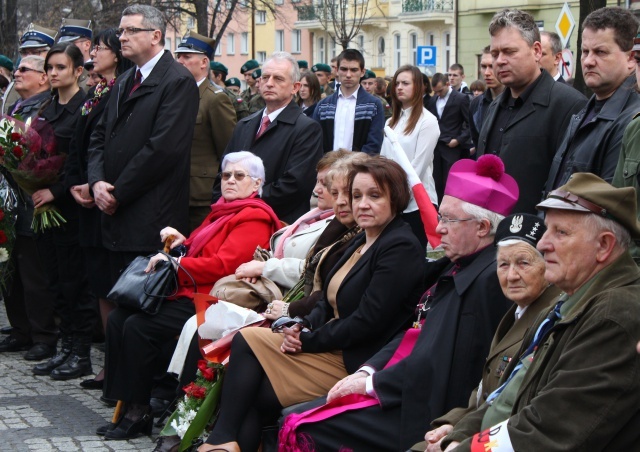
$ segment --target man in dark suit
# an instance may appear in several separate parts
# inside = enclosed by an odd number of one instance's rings
[[[292,222],[310,209],[309,201],[315,182],[315,167],[322,155],[322,133],[318,123],[305,115],[293,100],[300,87],[298,65],[296,60],[287,52],[276,52],[263,64],[260,85],[260,90],[266,105],[264,109],[245,118],[238,122],[224,154],[247,149],[263,159],[265,170],[265,183],[261,196],[274,210],[280,219],[288,223]],[[220,183],[218,179],[214,191],[214,200],[220,196]]]
[[[435,73],[432,79],[432,84],[435,95],[430,99],[427,109],[438,118],[440,134],[434,155],[434,168],[433,175],[439,202],[442,199],[447,178],[451,166],[460,159],[469,157],[470,141],[470,134],[467,122],[470,101],[470,97],[450,87],[447,77],[441,73]]]
[[[562,60],[562,44],[559,36],[557,33],[548,31],[541,31],[540,34],[541,38],[542,54],[539,63],[540,67],[548,72],[557,82],[566,83],[559,70],[559,65]]]
[[[198,85],[200,98],[198,113],[198,119],[195,125],[191,150],[189,209],[189,231],[195,230],[201,223],[211,210],[211,191],[213,187],[222,156],[230,139],[236,123],[236,113],[229,98],[222,89],[209,83],[208,76],[210,68],[210,60],[214,51],[214,40],[190,31],[185,36],[175,52],[177,61],[190,71]]]
[[[496,77],[506,88],[487,109],[477,145],[477,156],[492,153],[500,156],[506,166],[506,171],[516,179],[520,188],[520,197],[513,211],[536,214],[535,206],[540,199],[553,157],[560,144],[572,115],[578,112],[586,102],[586,98],[576,90],[564,84],[555,82],[548,72],[540,69],[538,62],[541,56],[540,34],[533,17],[528,13],[517,10],[502,10],[495,15],[489,27],[494,70]]]
[[[159,231],[168,224],[181,231],[188,231],[189,181],[190,152],[199,101],[198,88],[190,72],[174,60],[170,52],[164,50],[165,26],[164,16],[157,9],[147,5],[134,5],[124,9],[118,32],[122,46],[122,54],[137,65],[118,78],[107,104],[101,121],[96,127],[89,146],[88,180],[97,206],[102,212],[103,244],[110,252],[111,277],[114,283],[120,270],[138,255],[154,252],[160,246]]]

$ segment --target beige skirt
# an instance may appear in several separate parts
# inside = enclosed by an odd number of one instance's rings
[[[286,407],[294,404],[312,400],[318,397],[326,395],[331,388],[340,380],[348,375],[342,358],[342,352],[284,354],[280,349],[283,339],[283,333],[273,333],[269,328],[245,328],[240,332],[255,354],[268,377],[282,406]]]

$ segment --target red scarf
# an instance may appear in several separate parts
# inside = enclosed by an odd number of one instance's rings
[[[211,205],[212,212],[205,219],[201,225],[191,233],[184,243],[188,249],[187,254],[188,257],[193,257],[198,255],[209,241],[216,235],[233,216],[242,210],[247,207],[259,208],[266,212],[271,218],[276,229],[281,224],[275,213],[270,206],[266,204],[263,200],[256,198],[257,194],[253,193],[249,198],[227,201],[222,197],[214,204]]]

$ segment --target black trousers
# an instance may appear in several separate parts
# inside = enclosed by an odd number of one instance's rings
[[[79,245],[78,236],[79,227],[77,218],[68,218],[66,223],[60,227],[49,229],[37,236],[36,241],[49,283],[50,290],[54,295],[54,306],[56,315],[60,317],[60,330],[63,335],[70,335],[91,336],[97,320],[97,299],[90,294],[84,260],[84,254]]]
[[[168,350],[166,344],[172,341],[179,335],[186,321],[195,314],[195,308],[191,299],[182,298],[177,300],[166,300],[156,315],[151,315],[118,307],[109,315],[106,334],[105,363],[105,380],[104,393],[105,397],[145,405],[149,404],[154,376],[165,372],[171,355],[166,356]]]
[[[469,158],[469,150],[458,147],[456,148],[450,148],[444,143],[438,142],[434,151],[433,170],[433,175],[439,204],[441,203],[444,195],[444,191],[449,172],[454,163],[463,158]]]
[[[48,281],[33,237],[17,235],[11,257],[11,264],[13,268],[13,275],[7,291],[4,295],[5,305],[9,321],[13,329],[11,336],[22,342],[44,343],[53,347],[56,343],[58,334],[54,319],[54,294],[49,290]]]

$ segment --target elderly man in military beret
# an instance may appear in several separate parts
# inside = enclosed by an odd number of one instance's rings
[[[329,65],[320,63],[312,65],[311,71],[315,74],[318,79],[323,97],[329,96],[336,91],[330,86],[331,68]]]
[[[191,150],[189,198],[189,224],[191,232],[200,225],[210,211],[211,195],[221,158],[230,139],[237,121],[235,112],[231,101],[222,88],[213,85],[209,80],[210,62],[214,52],[215,40],[189,30],[175,51],[177,61],[190,71],[194,77],[199,89],[200,96],[198,114],[198,120],[195,125]]]
[[[538,324],[526,336],[517,359],[512,360],[503,375],[503,384],[489,396],[483,408],[460,421],[442,444],[442,449],[495,451],[510,450],[605,450],[618,451],[637,450],[640,438],[640,357],[636,352],[636,344],[640,335],[640,272],[628,251],[630,241],[640,239],[635,190],[631,188],[615,188],[592,173],[575,173],[566,184],[553,191],[537,208],[546,211],[545,223],[548,228],[537,247],[544,255],[546,266],[545,279],[564,291],[556,305],[540,315]]]

